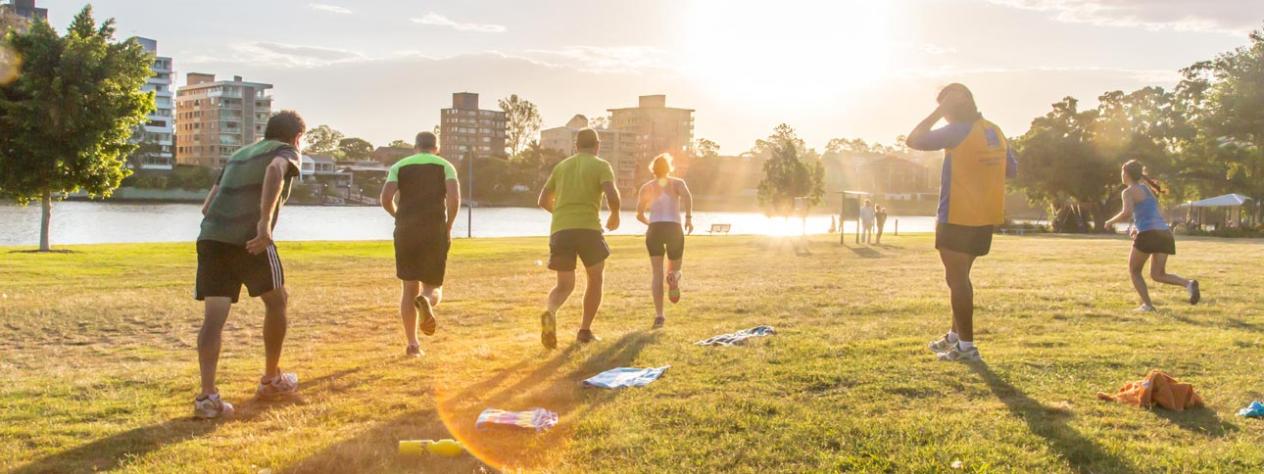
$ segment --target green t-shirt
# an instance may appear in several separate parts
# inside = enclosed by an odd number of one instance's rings
[[[210,240],[239,245],[243,245],[257,235],[257,224],[260,219],[260,205],[266,169],[276,157],[284,158],[289,163],[283,182],[279,204],[273,211],[271,222],[274,228],[281,205],[288,199],[293,179],[299,175],[300,165],[299,153],[293,146],[274,140],[262,140],[238,151],[227,161],[217,182],[218,189],[201,224],[201,230],[198,240]]]
[[[447,181],[457,181],[456,169],[446,160],[433,154],[420,153],[400,160],[389,169],[387,182],[397,182],[399,203],[396,214],[396,224],[406,226],[424,226],[433,227],[446,223],[446,193]]]
[[[551,234],[568,229],[581,229],[602,230],[599,214],[603,192],[603,184],[614,181],[613,169],[609,163],[594,155],[586,153],[579,153],[564,160],[555,166],[544,188],[552,191],[554,196],[554,208],[552,214]]]

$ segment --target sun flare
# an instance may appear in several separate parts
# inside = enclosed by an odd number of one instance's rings
[[[746,0],[696,0],[689,9],[683,70],[709,94],[751,102],[834,98],[881,80],[887,73],[892,52],[891,25],[895,7],[884,1],[839,0],[833,1],[792,0],[774,3]]]

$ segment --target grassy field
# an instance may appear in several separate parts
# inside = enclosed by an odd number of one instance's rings
[[[191,297],[195,260],[192,244],[76,246],[68,253],[41,255],[0,250],[0,470],[19,472],[478,472],[482,471],[589,472],[952,471],[956,461],[964,472],[1255,471],[1264,470],[1264,422],[1237,418],[1234,411],[1264,394],[1264,311],[1260,311],[1264,242],[1247,240],[1182,239],[1170,270],[1203,281],[1204,305],[1189,307],[1180,288],[1152,289],[1159,313],[1139,315],[1124,265],[1129,241],[1102,237],[998,237],[992,254],[976,265],[977,335],[985,365],[936,362],[924,344],[945,330],[950,309],[930,236],[891,237],[883,247],[841,246],[824,236],[810,242],[811,255],[796,255],[788,242],[758,237],[690,238],[684,300],[670,309],[668,328],[652,332],[647,258],[639,238],[613,237],[605,307],[594,328],[605,341],[580,348],[571,343],[579,318],[577,297],[560,313],[562,347],[549,353],[539,346],[536,319],[551,282],[544,239],[462,240],[455,242],[438,336],[423,340],[424,359],[406,359],[395,308],[397,289],[389,243],[283,243],[280,248],[292,289],[291,329],[282,365],[302,377],[301,399],[269,403],[249,400],[262,367],[261,304],[251,300],[237,306],[226,333],[220,385],[225,398],[238,404],[238,417],[217,423],[189,419],[197,384],[195,338],[202,311]],[[1196,385],[1209,408],[1177,414],[1096,401],[1094,395],[1140,377],[1155,367]],[[561,424],[544,434],[472,428],[482,408],[526,409],[539,406],[560,412]],[[665,378],[644,388],[613,391],[580,388],[579,381],[609,367],[672,365]],[[475,455],[449,460],[401,460],[394,454],[397,439],[461,438]],[[780,333],[737,348],[702,348],[694,340],[760,324],[774,325]]]

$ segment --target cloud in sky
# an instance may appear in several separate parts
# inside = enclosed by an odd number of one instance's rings
[[[1106,26],[1141,28],[1154,31],[1165,30],[1225,33],[1239,35],[1259,26],[1264,14],[1264,3],[1240,0],[987,0],[992,3],[1017,8],[1052,13],[1058,21]],[[1244,13],[1244,9],[1254,11]]]
[[[438,13],[430,12],[423,16],[418,18],[412,18],[411,21],[418,24],[451,28],[458,31],[468,32],[491,33],[502,33],[508,30],[504,25],[458,22]]]
[[[315,10],[338,14],[350,14],[354,12],[347,8],[335,5],[316,3],[309,3],[308,7]]]
[[[186,56],[182,62],[195,65],[210,64],[245,64],[264,65],[285,68],[312,68],[347,62],[367,60],[368,58],[360,53],[349,50],[261,41],[232,44],[228,49],[230,54],[222,56]]]
[[[525,51],[522,55],[527,59],[549,65],[556,66],[572,67],[581,71],[597,73],[620,73],[643,72],[668,67],[667,53],[659,48],[640,46],[601,47],[577,45],[550,50],[536,49]]]

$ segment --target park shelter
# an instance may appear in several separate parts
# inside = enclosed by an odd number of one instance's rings
[[[1194,223],[1200,227],[1211,225],[1217,228],[1230,226],[1238,227],[1242,225],[1244,210],[1251,200],[1249,197],[1234,193],[1214,197],[1197,201],[1188,202],[1177,207],[1186,211],[1187,222]],[[1247,215],[1249,220],[1249,211]]]

